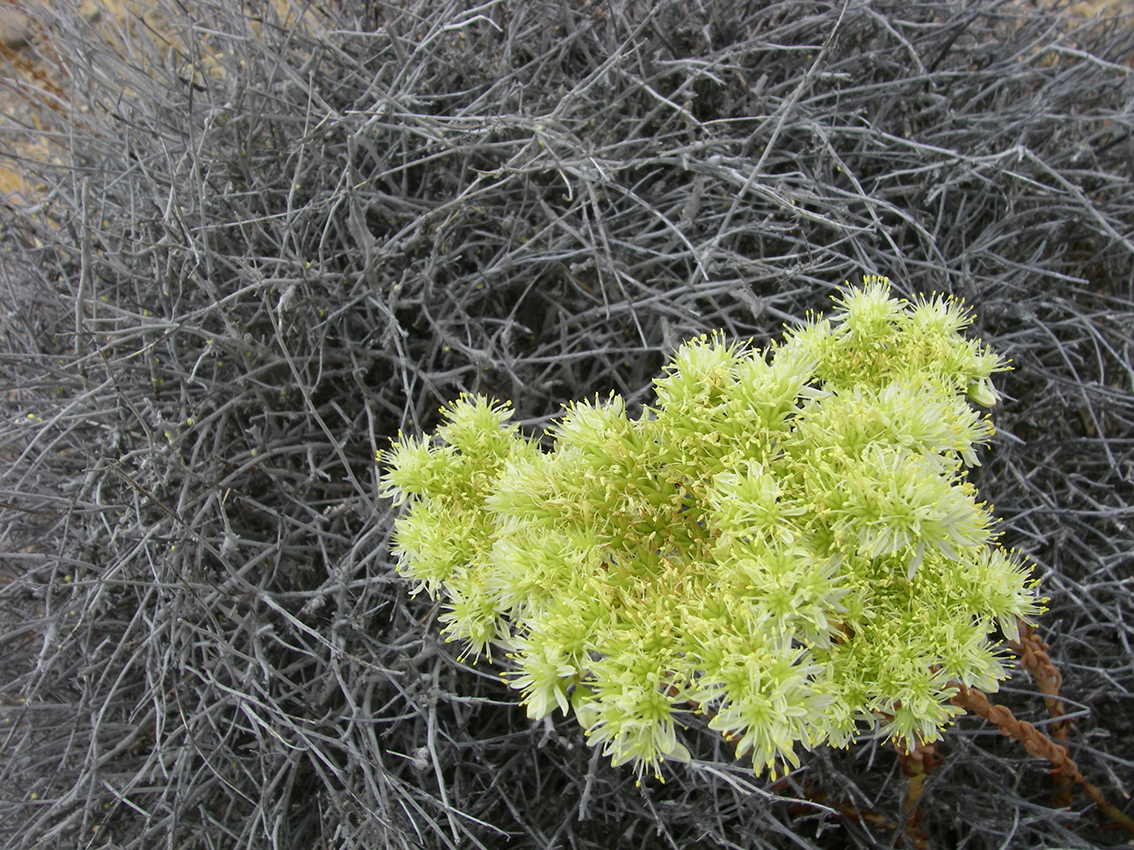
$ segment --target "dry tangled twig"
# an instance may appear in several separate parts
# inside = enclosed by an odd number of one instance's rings
[[[831,801],[802,811],[752,778],[693,718],[683,734],[695,762],[646,790],[592,756],[570,725],[531,728],[493,670],[468,667],[434,637],[433,613],[398,582],[387,554],[388,507],[377,500],[374,452],[399,430],[430,429],[438,406],[465,390],[507,397],[534,430],[569,400],[614,390],[640,405],[663,358],[681,338],[714,328],[763,343],[851,278],[878,272],[912,292],[951,291],[975,307],[979,334],[1016,362],[995,420],[1001,434],[974,481],[1002,513],[1007,540],[1034,555],[1042,575],[1077,765],[1093,785],[1121,789],[1134,767],[1131,558],[1134,491],[1134,87],[1129,20],[1075,21],[1013,3],[909,2],[538,0],[347,2],[323,8],[202,0],[162,4],[164,30],[136,17],[111,44],[88,38],[74,19],[47,16],[66,90],[24,134],[46,134],[65,155],[56,166],[22,162],[38,197],[0,204],[3,420],[0,424],[0,622],[0,828],[8,847],[876,847],[891,841],[846,810],[900,823],[899,778],[873,744],[807,756],[803,780]],[[1047,804],[1048,786],[1000,736],[963,723],[944,745],[949,758],[920,788],[921,828],[941,842],[971,847],[1102,847],[1109,836]],[[1017,717],[1037,717],[1043,703],[1024,685],[1001,694]]]

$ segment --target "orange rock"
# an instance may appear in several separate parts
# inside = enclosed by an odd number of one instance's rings
[[[7,195],[17,193],[22,193],[25,187],[22,179],[17,173],[6,167],[0,166],[0,195]]]

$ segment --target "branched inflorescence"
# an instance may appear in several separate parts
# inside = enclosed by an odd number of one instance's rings
[[[832,316],[814,318],[765,351],[752,350],[712,335],[681,346],[655,385],[656,405],[631,419],[621,397],[573,405],[554,428],[549,453],[519,432],[506,405],[465,397],[450,408],[434,439],[404,437],[385,454],[384,494],[408,505],[396,526],[396,546],[403,574],[432,595],[445,594],[445,634],[481,656],[503,648],[513,663],[506,676],[535,718],[573,709],[588,738],[616,763],[659,772],[660,760],[690,757],[678,737],[682,714],[699,712],[759,769],[799,763],[795,746],[846,745],[867,726],[909,750],[934,740],[962,709],[951,701],[959,686],[994,691],[1007,672],[992,634],[1017,638],[1017,622],[1041,610],[1027,564],[995,544],[991,514],[965,476],[993,427],[969,402],[990,407],[998,399],[989,376],[1008,367],[985,346],[961,335],[970,318],[959,303],[940,297],[909,302],[894,298],[886,278],[867,277],[862,286],[845,289]]]

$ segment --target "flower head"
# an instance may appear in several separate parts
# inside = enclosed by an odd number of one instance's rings
[[[393,534],[400,572],[431,594],[444,597],[445,634],[479,655],[506,648],[513,668],[505,674],[533,719],[573,710],[588,739],[615,763],[659,773],[662,761],[690,758],[681,738],[682,717],[696,710],[759,770],[799,764],[799,750],[825,744],[844,746],[869,727],[907,747],[935,739],[959,711],[950,701],[954,682],[988,691],[1007,675],[992,634],[1015,635],[1016,622],[1041,612],[1027,563],[995,546],[990,510],[964,475],[993,430],[969,402],[990,406],[997,400],[990,378],[1007,365],[980,342],[962,336],[972,317],[952,298],[896,299],[886,279],[874,276],[844,290],[831,317],[814,317],[766,351],[724,341],[721,335],[699,337],[680,347],[655,384],[656,405],[634,420],[619,396],[571,405],[551,432],[550,452],[518,433],[507,406],[465,397],[446,410],[434,440],[403,437],[385,453],[381,493],[403,507]]]

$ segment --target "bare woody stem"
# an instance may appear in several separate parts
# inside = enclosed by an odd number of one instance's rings
[[[1082,790],[1085,795],[1109,818],[1118,826],[1127,832],[1134,833],[1134,821],[1119,809],[1110,804],[1100,789],[1087,781],[1071,758],[1067,747],[1056,742],[1027,722],[1018,720],[1007,707],[991,703],[983,693],[952,682],[959,692],[951,699],[952,703],[983,718],[996,725],[1003,734],[1023,743],[1027,752],[1036,757],[1047,759],[1053,766],[1053,774],[1065,776]]]

